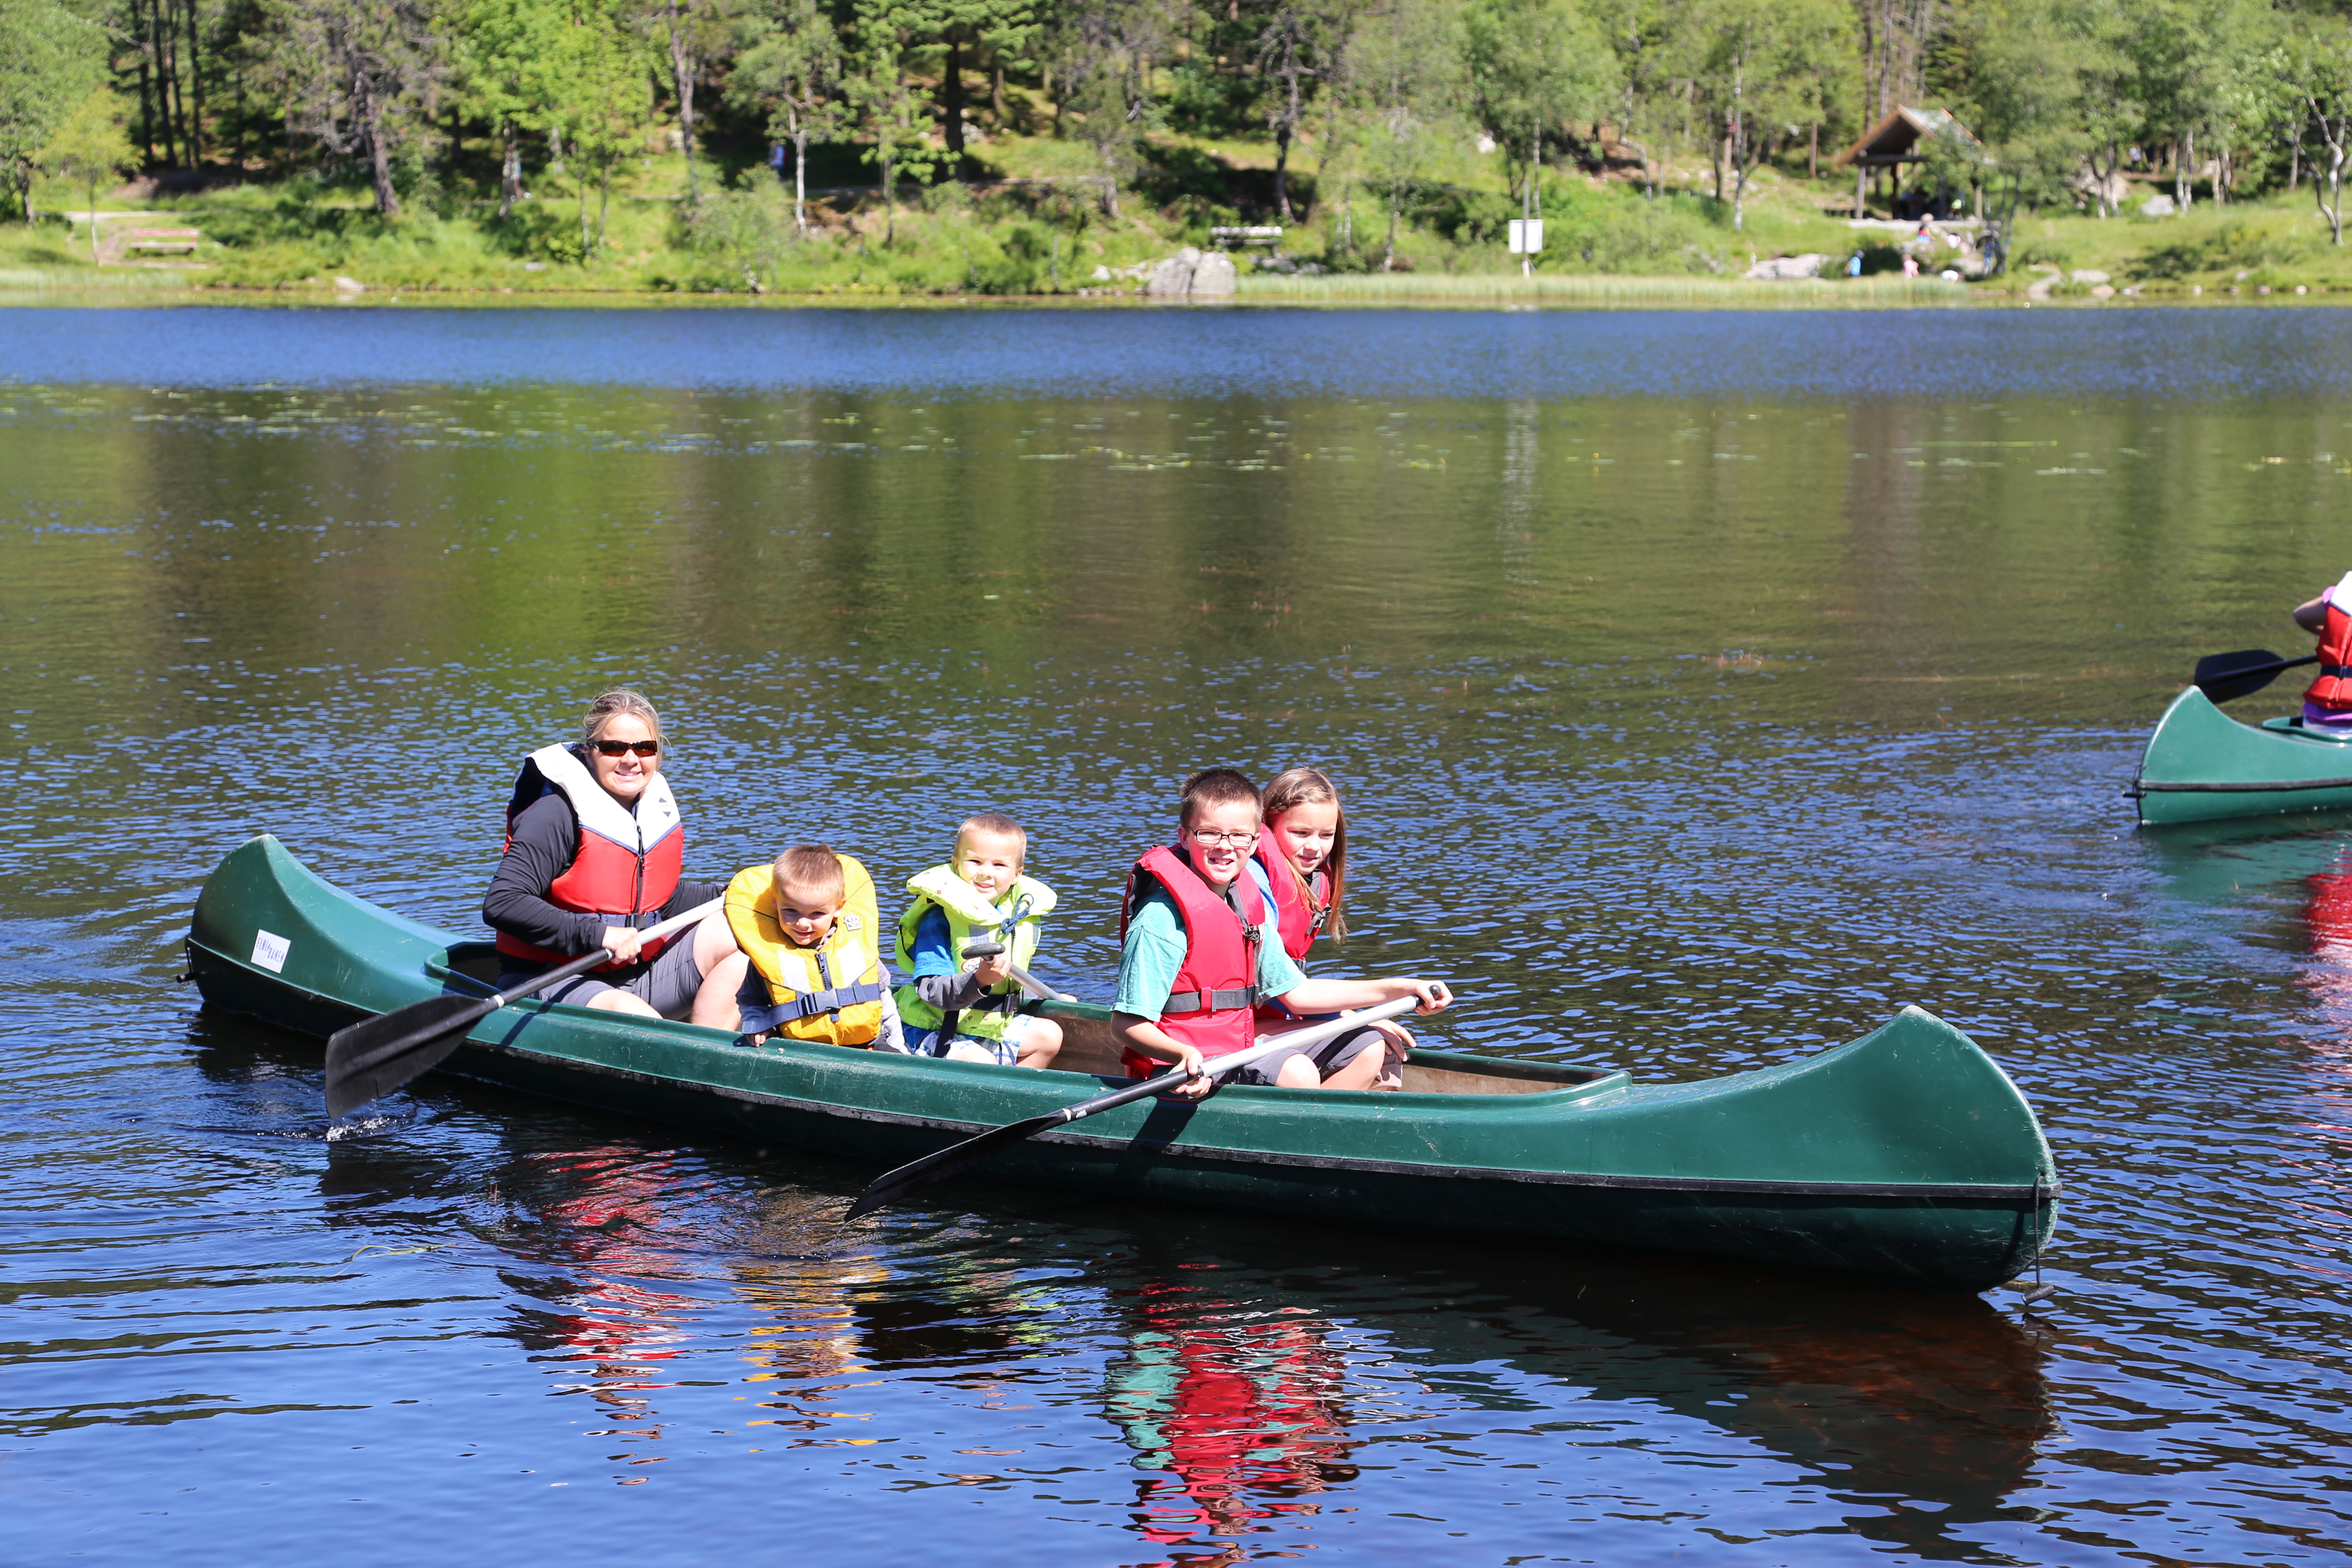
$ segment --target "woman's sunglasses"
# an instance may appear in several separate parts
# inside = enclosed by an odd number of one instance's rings
[[[632,752],[640,758],[649,758],[656,755],[660,749],[660,742],[652,740],[627,742],[614,740],[599,740],[592,742],[595,751],[605,757],[618,757]]]

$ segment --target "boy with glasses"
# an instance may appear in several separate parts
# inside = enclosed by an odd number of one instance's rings
[[[1400,976],[1369,980],[1307,979],[1289,957],[1274,925],[1274,910],[1245,870],[1259,833],[1260,793],[1232,769],[1214,768],[1194,773],[1183,784],[1178,845],[1148,850],[1130,871],[1123,909],[1121,963],[1113,1021],[1124,1042],[1123,1061],[1131,1077],[1146,1078],[1172,1061],[1193,1076],[1171,1091],[1193,1099],[1208,1092],[1213,1081],[1201,1074],[1203,1061],[1246,1048],[1255,1040],[1255,1011],[1260,1000],[1276,998],[1299,1016],[1333,1013],[1415,995],[1423,1015],[1441,1011],[1452,999],[1443,984]],[[1228,1075],[1230,1081],[1290,1088],[1370,1089],[1385,1058],[1380,1033],[1368,1026],[1320,1045],[1274,1053]]]

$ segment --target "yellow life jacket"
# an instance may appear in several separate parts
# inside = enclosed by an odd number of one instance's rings
[[[926,871],[906,884],[914,899],[899,921],[895,958],[900,967],[911,974],[914,965],[912,947],[924,916],[935,907],[943,912],[950,929],[950,952],[960,960],[965,947],[974,940],[987,939],[1005,943],[1012,964],[1026,969],[1036,952],[1042,919],[1054,910],[1058,899],[1051,888],[1023,874],[993,902],[956,874],[952,865],[940,865]],[[979,1005],[954,1014],[951,1032],[989,1039],[1002,1039],[1009,1018],[1024,994],[1016,982],[1008,981],[984,993]],[[903,1024],[923,1030],[940,1030],[949,1016],[924,1000],[911,980],[898,988],[897,1004]]]
[[[845,900],[825,940],[815,947],[799,947],[784,933],[774,910],[772,864],[749,867],[733,877],[725,894],[725,912],[735,939],[767,987],[771,1005],[743,1010],[744,1033],[769,1032],[787,1038],[869,1047],[881,1032],[887,976],[879,954],[877,905],[871,877],[856,858],[837,855],[845,879]]]

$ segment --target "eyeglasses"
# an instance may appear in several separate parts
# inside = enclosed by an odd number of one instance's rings
[[[660,749],[660,742],[653,740],[628,742],[611,740],[599,740],[592,742],[595,751],[606,757],[618,757],[632,752],[640,758],[649,758],[656,755]]]
[[[1255,843],[1259,836],[1259,830],[1221,830],[1211,828],[1193,828],[1189,830],[1189,837],[1204,847],[1229,846],[1235,847],[1245,847]]]

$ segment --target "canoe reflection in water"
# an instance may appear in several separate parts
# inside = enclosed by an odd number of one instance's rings
[[[1139,1481],[1137,1522],[1140,1535],[1163,1546],[1242,1533],[1259,1521],[1318,1512],[1314,1495],[1357,1479],[1339,1398],[1346,1376],[1346,1358],[1328,1344],[1328,1324],[1301,1306],[1253,1310],[1184,1283],[1154,1280],[1139,1290],[1129,1355],[1110,1367],[1106,1410],[1137,1451],[1136,1466],[1149,1473]]]

